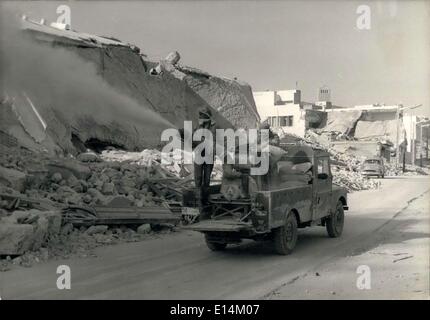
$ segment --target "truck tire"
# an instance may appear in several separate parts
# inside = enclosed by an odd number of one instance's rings
[[[344,223],[344,213],[343,204],[340,200],[337,203],[335,212],[331,214],[325,223],[326,225],[326,229],[329,236],[330,237],[334,238],[338,237],[342,234]]]
[[[273,230],[273,237],[275,250],[278,254],[282,255],[286,255],[290,254],[293,250],[296,244],[298,235],[297,220],[295,215],[292,211],[287,216],[285,225],[280,227]]]
[[[205,234],[205,240],[208,248],[213,251],[221,251],[226,249],[227,243],[224,243],[211,241],[207,234],[206,236]]]

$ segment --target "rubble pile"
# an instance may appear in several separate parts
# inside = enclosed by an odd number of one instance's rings
[[[160,165],[161,152],[149,150],[139,153],[140,158],[133,158],[125,152],[115,151],[104,153],[101,157],[94,153],[89,152],[80,154],[77,158],[53,158],[41,153],[34,153],[22,148],[5,148],[0,157],[0,255],[21,255],[26,252],[37,252],[41,247],[54,246],[54,251],[65,252],[79,251],[79,244],[85,244],[90,250],[93,242],[96,245],[124,240],[129,241],[144,233],[145,225],[132,226],[135,230],[124,227],[119,231],[103,228],[100,233],[100,226],[79,229],[68,226],[63,219],[62,210],[70,206],[91,207],[121,202],[133,207],[160,207],[166,203],[179,201],[182,189],[191,187],[192,179],[181,179],[181,176],[190,175],[184,167],[179,168],[174,165],[165,167]],[[161,181],[166,178],[171,188],[163,188]],[[89,241],[86,236],[92,236],[93,240]],[[69,241],[73,249],[67,248]],[[94,233],[91,228],[99,230]],[[104,157],[111,161],[103,161]]]
[[[94,145],[114,146],[121,149],[132,151],[139,151],[145,148],[159,148],[161,134],[166,129],[183,127],[185,120],[197,123],[199,109],[204,108],[211,111],[214,120],[219,128],[233,128],[232,124],[222,114],[212,107],[183,80],[175,76],[180,72],[173,67],[179,58],[174,55],[167,57],[160,72],[152,72],[157,63],[148,60],[138,47],[114,40],[69,30],[61,30],[28,17],[19,21],[19,25],[8,32],[0,44],[5,49],[0,60],[0,67],[7,81],[0,95],[0,137],[5,134],[20,145],[32,150],[39,151],[47,150],[51,155],[72,154],[76,155],[87,148],[95,150]],[[241,100],[245,101],[249,95],[250,88],[239,91],[235,83],[229,83],[217,91],[218,96],[231,91]],[[11,27],[18,24],[10,22]],[[177,70],[173,74],[169,70]],[[239,103],[238,108],[244,105]]]
[[[192,154],[180,149],[175,149],[172,154],[164,154],[158,150],[154,149],[146,149],[141,152],[129,152],[121,150],[108,150],[102,152],[101,157],[104,161],[122,162],[126,162],[146,167],[154,166],[155,168],[159,168],[167,175],[172,175],[178,178],[186,178],[191,181],[193,174],[193,164],[184,164],[184,159],[188,158],[192,160]],[[220,159],[216,158],[211,178],[211,181],[217,181],[222,179],[222,164]]]
[[[356,191],[379,188],[380,182],[376,180],[363,177],[360,173],[360,168],[364,159],[359,158],[347,153],[340,153],[333,149],[319,143],[319,141],[314,137],[315,133],[311,132],[307,134],[305,138],[304,138],[289,134],[288,135],[282,132],[277,132],[280,136],[282,142],[301,144],[312,146],[312,147],[326,150],[331,154],[331,159],[333,178],[333,182],[338,185],[344,187],[349,191]]]
[[[8,232],[4,233],[0,229],[0,245],[0,252],[5,258],[0,261],[0,271],[8,271],[12,265],[18,265],[26,267],[30,267],[35,264],[52,259],[65,259],[74,256],[84,258],[96,256],[94,249],[101,246],[111,245],[123,243],[141,241],[149,238],[153,238],[155,234],[148,223],[135,228],[129,228],[124,226],[110,227],[105,225],[76,228],[69,224],[60,225],[61,215],[54,215],[56,224],[50,224],[50,228],[48,233],[41,232],[47,214],[41,211],[24,212],[30,217],[39,217],[36,222],[29,223],[29,221],[21,220],[24,211],[19,212],[15,212],[10,216],[1,220],[0,227],[2,229],[10,228]],[[166,226],[157,230],[157,236],[174,232],[173,226]],[[3,246],[5,242],[1,239],[7,237],[9,243],[12,235],[12,241],[8,248]],[[3,220],[9,221],[19,216],[19,222],[10,223]],[[36,230],[31,236],[27,235],[32,228]],[[16,251],[18,244],[20,240],[19,251]],[[19,230],[27,230],[20,233],[16,231]]]
[[[57,203],[75,205],[85,204],[89,205],[109,203],[115,196],[124,196],[137,206],[151,205],[164,199],[156,199],[154,192],[148,186],[149,181],[156,183],[163,179],[169,179],[169,183],[179,182],[180,178],[190,176],[192,166],[183,165],[178,161],[170,165],[161,165],[161,152],[154,150],[145,150],[139,153],[121,151],[117,150],[105,152],[100,156],[90,152],[81,154],[76,158],[49,158],[37,153],[30,153],[22,148],[1,155],[0,160],[1,182],[4,187],[11,189],[10,193],[21,192],[31,198],[46,199]],[[192,179],[188,179],[187,183],[181,182],[182,189],[188,186]]]
[[[344,187],[349,191],[357,191],[361,190],[374,189],[380,187],[380,182],[373,179],[369,179],[365,177],[360,173],[360,169],[364,159],[361,159],[345,153],[339,153],[329,148],[328,151],[331,155],[332,167],[333,178],[333,182],[338,185]]]
[[[396,167],[394,163],[389,163],[385,165],[386,167],[386,174],[392,176],[404,175],[408,176],[419,175],[429,175],[430,173],[429,168],[423,168],[419,166],[408,164],[405,165],[405,170],[403,173],[403,165],[400,165]]]

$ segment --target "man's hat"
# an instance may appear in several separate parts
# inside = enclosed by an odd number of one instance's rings
[[[199,112],[199,119],[210,120],[212,116],[212,114],[210,110],[206,109],[200,109]]]
[[[270,129],[270,124],[266,121],[261,124],[260,129]]]
[[[211,125],[214,125],[215,123],[216,122],[212,121],[212,112],[208,109],[204,109],[204,108],[199,110],[199,124],[202,124],[207,122],[211,122]]]

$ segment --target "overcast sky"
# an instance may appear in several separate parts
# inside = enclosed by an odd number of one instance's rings
[[[171,50],[177,50],[181,55],[183,64],[200,68],[214,74],[232,78],[236,77],[251,84],[255,91],[266,90],[294,89],[297,83],[305,101],[316,101],[319,86],[326,85],[332,89],[332,100],[335,104],[349,106],[358,104],[383,103],[424,104],[416,113],[430,115],[430,1],[280,1],[269,1],[92,1],[2,2],[2,6],[19,10],[36,19],[45,18],[49,21],[57,20],[56,7],[61,4],[68,4],[71,9],[71,28],[81,31],[101,35],[109,35],[137,45],[151,58],[156,59],[166,56]],[[360,30],[356,28],[357,6],[367,4],[371,10],[371,30]]]

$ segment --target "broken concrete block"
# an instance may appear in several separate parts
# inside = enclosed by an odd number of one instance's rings
[[[165,59],[167,61],[173,65],[177,64],[181,58],[180,55],[177,51],[173,51],[169,53]]]
[[[87,204],[91,203],[92,199],[91,195],[90,194],[86,194],[82,197],[82,201]]]
[[[45,217],[39,217],[36,224],[33,225],[33,232],[32,239],[31,250],[38,250],[47,239],[49,220]]]
[[[63,177],[67,179],[73,174],[76,178],[86,180],[91,174],[91,170],[86,166],[75,160],[71,159],[62,159],[60,160],[52,160],[47,166],[48,171],[53,173],[60,172]]]
[[[26,180],[26,176],[23,172],[13,169],[11,169],[0,166],[0,183],[2,183],[6,186],[14,189],[20,192],[23,192],[25,188]]]
[[[28,211],[21,210],[17,210],[12,213],[12,214],[9,221],[13,221],[18,224],[25,224],[25,222],[30,216],[30,212]]]
[[[29,213],[36,214],[41,218],[46,219],[47,223],[47,232],[46,237],[52,237],[59,234],[61,229],[62,219],[62,215],[60,211],[41,211],[33,209]]]
[[[19,255],[31,249],[33,244],[34,226],[27,224],[14,224],[3,222],[0,225],[0,255]]]
[[[101,192],[106,195],[113,195],[115,192],[115,186],[114,184],[109,182],[105,182],[102,187],[102,191]]]
[[[87,194],[88,194],[92,197],[92,201],[95,203],[100,204],[104,204],[102,203],[106,202],[106,197],[98,190],[94,188],[89,188],[87,192]]]
[[[98,225],[96,226],[90,226],[86,231],[87,234],[90,235],[105,233],[107,231],[108,227],[107,225]]]
[[[82,153],[77,156],[77,159],[82,162],[99,162],[101,161],[99,156],[97,154],[90,152],[84,152],[86,153]]]
[[[115,208],[122,207],[128,207],[133,205],[133,201],[124,196],[116,196],[118,197],[114,197],[110,202],[106,203],[107,206],[112,207],[117,207]]]
[[[61,174],[62,173],[56,172],[52,174],[51,179],[52,182],[58,184],[63,180],[63,178]]]
[[[137,233],[140,234],[146,234],[150,232],[151,231],[151,227],[150,224],[144,224],[140,225],[137,229]]]
[[[76,192],[80,193],[83,192],[83,188],[81,182],[73,175],[71,175],[67,180],[66,184]]]

